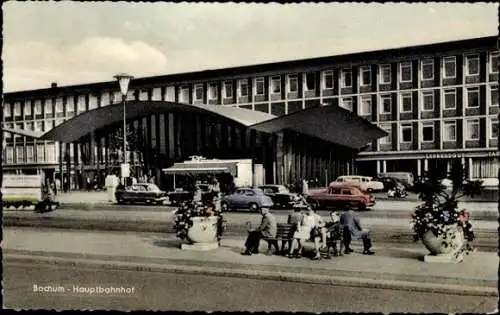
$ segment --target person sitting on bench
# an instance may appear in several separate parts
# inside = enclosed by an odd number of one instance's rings
[[[316,260],[320,258],[319,245],[321,237],[321,227],[322,221],[320,216],[314,213],[311,207],[308,207],[306,212],[305,212],[301,221],[297,228],[297,231],[294,233],[292,243],[288,256],[290,258],[300,258],[303,247],[302,242],[310,239],[314,241],[315,246],[316,256],[312,259]],[[298,249],[296,253],[295,251],[296,247]]]
[[[326,223],[324,230],[323,228],[324,234],[323,238],[325,239],[324,243],[327,247],[327,258],[331,258],[331,249],[333,249],[333,256],[343,256],[342,252],[343,246],[342,232],[342,228],[340,224],[340,217],[337,212],[331,210],[330,215],[331,221]],[[340,250],[337,250],[337,241],[339,241]]]
[[[276,220],[273,214],[269,212],[269,208],[261,208],[260,211],[262,215],[262,220],[260,225],[257,229],[248,231],[249,233],[247,239],[245,243],[245,251],[241,254],[250,256],[254,253],[257,254],[260,243],[261,238],[275,238],[277,231],[277,225]]]
[[[375,253],[371,250],[372,244],[368,229],[362,229],[359,218],[357,214],[354,210],[350,209],[342,213],[340,217],[340,223],[344,228],[343,233],[348,235],[344,235],[345,254],[349,254],[354,251],[350,247],[350,241],[351,240],[347,241],[348,238],[362,239],[363,243],[363,255],[372,255]]]

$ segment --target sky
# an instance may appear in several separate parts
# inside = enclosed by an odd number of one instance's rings
[[[498,9],[496,3],[435,3],[413,4],[398,3],[370,4],[331,3],[321,4],[310,3],[288,4],[172,3],[78,2],[12,2],[3,3],[4,20],[2,57],[4,64],[4,91],[9,92],[50,87],[51,82],[57,82],[59,86],[95,82],[110,81],[116,73],[126,72],[137,77],[142,77],[315,57],[332,55],[494,35],[498,34]]]

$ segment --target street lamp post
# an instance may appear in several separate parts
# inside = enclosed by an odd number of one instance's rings
[[[114,78],[119,82],[120,90],[122,95],[123,109],[123,165],[121,169],[122,171],[122,178],[125,185],[125,178],[129,176],[127,176],[128,171],[125,171],[124,168],[128,169],[127,165],[126,142],[126,99],[128,91],[129,84],[133,76],[123,73],[121,73],[114,76]]]

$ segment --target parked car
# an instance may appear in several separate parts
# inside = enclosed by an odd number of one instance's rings
[[[339,183],[348,184],[354,184],[358,186],[361,190],[370,192],[383,190],[384,186],[379,182],[372,180],[372,177],[363,176],[355,175],[349,175],[347,176],[341,176],[337,178],[335,182]]]
[[[294,204],[298,202],[299,200],[298,194],[290,192],[288,188],[282,185],[264,185],[257,187],[264,191],[265,195],[269,196],[272,200],[275,208],[292,208]]]
[[[160,190],[155,184],[147,183],[138,183],[126,187],[118,186],[115,192],[115,196],[117,203],[121,204],[126,203],[130,203],[143,202],[151,204],[161,204],[167,199],[167,195],[165,191]]]
[[[413,187],[415,180],[412,172],[386,172],[378,174],[378,177],[389,177],[394,178],[398,180],[402,183],[408,188],[409,188]]]
[[[313,208],[318,209],[331,207],[340,209],[344,209],[354,207],[359,210],[363,210],[371,207],[375,205],[375,198],[371,195],[360,190],[356,185],[352,185],[339,183],[333,183],[325,190],[308,196],[306,200]]]
[[[265,195],[262,189],[258,188],[237,188],[234,193],[224,196],[221,201],[221,207],[223,211],[228,211],[240,209],[247,209],[251,212],[257,212],[260,208],[265,207],[269,208],[274,206],[272,199],[269,196]]]
[[[394,189],[399,186],[401,186],[405,187],[398,179],[390,177],[376,177],[372,180],[382,183],[384,187],[383,190],[384,191],[388,191]]]

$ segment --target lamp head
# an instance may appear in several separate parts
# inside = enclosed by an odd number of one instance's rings
[[[134,77],[125,73],[121,73],[114,76],[114,78],[118,81],[122,95],[126,95],[128,91],[128,88],[130,80]]]

